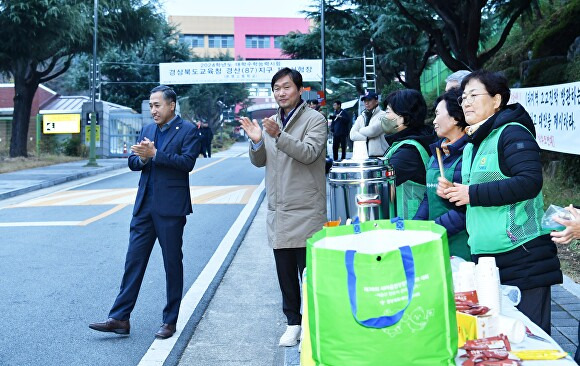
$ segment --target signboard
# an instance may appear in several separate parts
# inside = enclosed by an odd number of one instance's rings
[[[80,133],[80,114],[43,114],[43,120],[42,125],[44,134],[59,134]]]
[[[90,144],[91,125],[85,125],[85,142],[87,145]],[[96,143],[96,147],[100,147],[100,125],[96,125],[95,127],[96,127],[95,133],[96,133],[95,141]]]
[[[517,88],[511,89],[510,103],[519,102],[530,115],[534,123],[536,131],[536,138],[540,148],[547,150],[580,155],[580,82],[575,82],[550,86],[526,88]]]
[[[160,75],[160,83],[173,85],[178,84],[199,84],[222,83],[270,83],[273,76],[277,71],[285,67],[295,69],[301,73],[304,81],[316,81],[320,82],[322,78],[322,60],[255,60],[251,61],[217,61],[195,62],[171,63],[159,63]]]

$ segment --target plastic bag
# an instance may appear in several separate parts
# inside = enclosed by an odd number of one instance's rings
[[[561,225],[553,220],[553,217],[558,217],[565,220],[569,220],[573,219],[572,215],[569,211],[562,207],[554,205],[550,205],[544,214],[541,220],[541,225],[543,229],[554,230],[564,230],[565,226]]]

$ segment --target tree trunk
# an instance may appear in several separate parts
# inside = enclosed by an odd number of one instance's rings
[[[29,70],[28,67],[19,62],[13,75],[15,84],[14,106],[10,147],[10,157],[19,157],[17,156],[27,157],[27,144],[32,104],[34,96],[39,84],[35,76],[27,78],[25,74],[29,73],[34,75],[36,70]]]

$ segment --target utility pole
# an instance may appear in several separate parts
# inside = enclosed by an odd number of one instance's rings
[[[93,167],[97,167],[98,165],[96,159],[96,126],[97,122],[96,109],[96,77],[97,43],[98,9],[98,0],[94,0],[94,7],[93,52],[92,82],[91,90],[92,108],[91,118],[90,135],[89,160],[86,166]]]

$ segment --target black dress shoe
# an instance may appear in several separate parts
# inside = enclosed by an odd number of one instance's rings
[[[112,332],[117,334],[128,335],[130,332],[130,324],[129,320],[123,321],[110,318],[106,321],[101,323],[93,323],[89,324],[89,328],[99,331],[104,332]]]
[[[176,331],[176,325],[174,324],[169,324],[163,323],[160,328],[155,334],[156,337],[162,339],[166,339],[172,337],[173,335]]]

